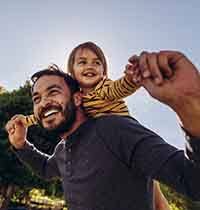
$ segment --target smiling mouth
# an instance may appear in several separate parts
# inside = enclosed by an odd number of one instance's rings
[[[50,116],[59,112],[59,111],[55,109],[50,109],[52,110],[47,110],[49,111],[44,112],[43,117],[46,118]]]
[[[96,73],[92,71],[86,71],[82,73],[83,76],[88,77],[92,77],[96,76]]]
[[[54,115],[60,112],[62,110],[57,107],[50,107],[42,111],[41,116],[40,114],[40,119],[45,119]]]

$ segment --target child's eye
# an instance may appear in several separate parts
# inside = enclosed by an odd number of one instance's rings
[[[82,60],[78,62],[79,66],[81,64],[86,64],[86,61]]]
[[[101,61],[98,60],[96,61],[95,62],[96,65],[101,65]]]

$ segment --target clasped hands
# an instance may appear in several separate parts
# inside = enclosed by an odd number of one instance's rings
[[[200,136],[200,79],[199,72],[193,64],[183,53],[175,51],[162,51],[153,53],[147,52],[143,52],[138,56],[134,55],[129,59],[129,63],[126,67],[125,73],[129,78],[131,80],[139,86],[143,86],[148,92],[152,97],[169,106],[177,113],[184,127],[191,133],[196,136]]]

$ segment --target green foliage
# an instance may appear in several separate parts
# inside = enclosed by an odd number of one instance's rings
[[[167,199],[169,203],[172,210],[199,210],[200,208],[200,202],[194,202],[192,201],[188,198],[176,192],[176,191],[169,187],[163,184],[160,184],[161,188],[161,189],[163,193]]]
[[[7,184],[7,185],[11,183],[17,185],[22,185],[26,184],[25,182],[29,181],[30,176],[27,175],[31,174],[27,172],[22,165],[11,152],[10,147],[8,141],[7,134],[4,128],[6,123],[14,114],[23,113],[27,114],[32,108],[32,103],[31,101],[29,89],[30,87],[29,83],[27,83],[17,91],[16,90],[10,93],[6,92],[0,95],[0,166],[1,164],[0,173],[0,181],[3,185]],[[27,176],[28,179],[23,179]],[[20,181],[19,179],[20,176]],[[31,180],[32,182],[32,177]]]
[[[21,87],[17,90],[10,92],[5,92],[0,95],[0,167],[0,186],[7,186],[10,184],[21,187],[21,189],[29,189],[33,187],[37,187],[46,188],[49,193],[55,193],[55,191],[60,190],[57,183],[48,184],[44,181],[34,175],[33,172],[24,167],[20,161],[16,157],[13,153],[11,147],[9,143],[7,134],[4,128],[7,122],[13,115],[18,114],[25,114],[23,115],[31,114],[33,109],[30,91],[30,83],[27,81],[24,86]],[[55,145],[60,140],[54,136],[51,136],[46,132],[38,126],[33,126],[28,129],[28,140],[33,143],[44,152],[51,154],[53,151]],[[51,189],[57,187],[57,189]]]

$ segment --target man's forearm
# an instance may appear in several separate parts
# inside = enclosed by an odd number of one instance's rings
[[[27,141],[26,142],[26,143],[22,149],[13,149],[14,152],[21,161],[27,166],[33,170],[36,174],[45,179],[48,179],[53,178],[53,177],[58,175],[57,164],[56,166],[55,160],[52,160],[50,156],[41,152],[34,147],[35,146]]]
[[[181,104],[181,101],[178,106],[174,109],[178,115],[182,123],[183,128],[187,131],[193,136],[198,137],[200,137],[200,89],[199,92],[195,92],[197,93],[196,96],[189,97],[184,99]]]

